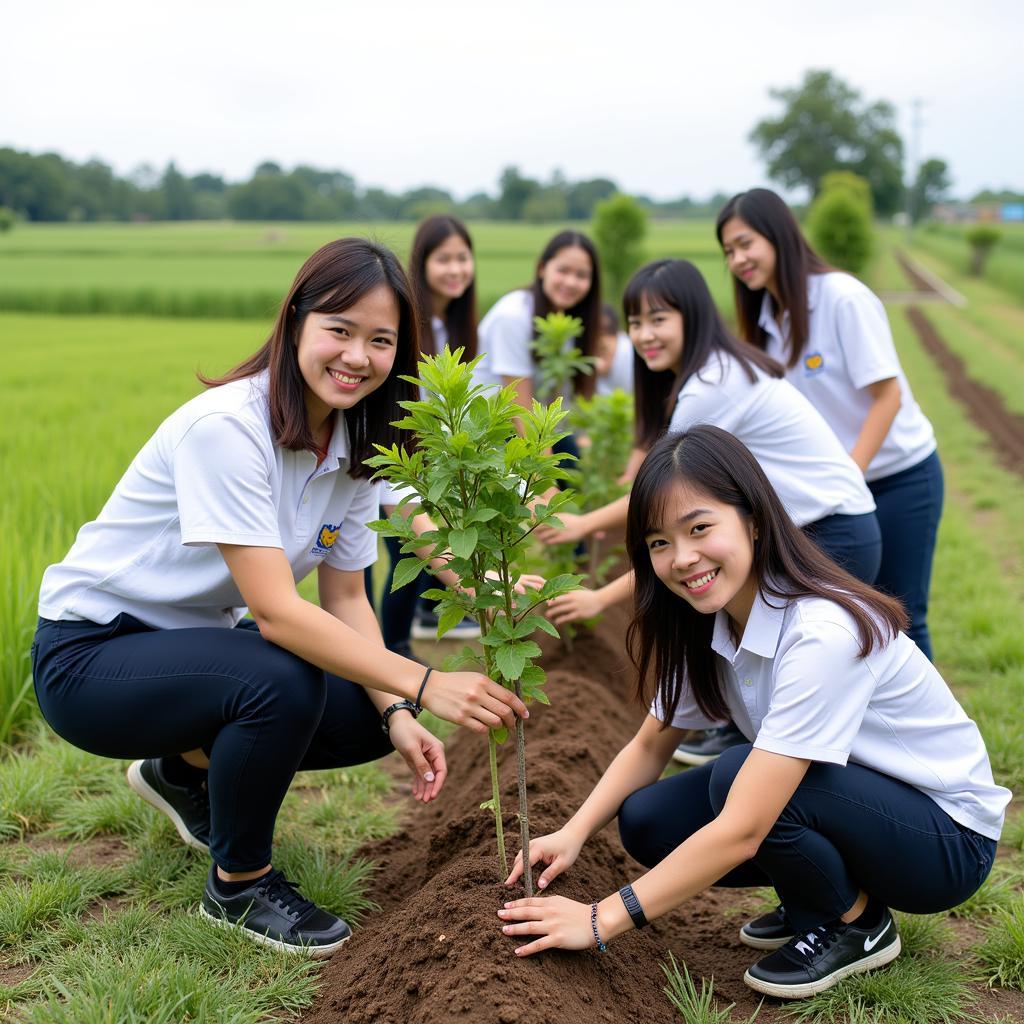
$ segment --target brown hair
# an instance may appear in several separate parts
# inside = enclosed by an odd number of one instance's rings
[[[408,271],[419,318],[421,347],[424,354],[437,355],[437,347],[432,328],[432,298],[426,275],[426,261],[432,253],[450,237],[458,236],[473,254],[473,246],[469,233],[462,221],[452,215],[435,215],[425,219],[419,226],[413,241],[409,259]],[[463,293],[449,302],[444,313],[444,320],[448,335],[449,349],[464,348],[463,360],[468,362],[475,358],[478,349],[476,303],[476,273]]]
[[[684,598],[669,592],[653,571],[646,536],[660,528],[667,489],[679,481],[731,506],[754,525],[753,571],[762,597],[785,601],[804,596],[820,597],[839,605],[854,619],[860,640],[860,658],[885,645],[909,625],[907,616],[899,601],[868,586],[835,564],[793,523],[756,459],[734,435],[712,425],[701,425],[685,432],[666,435],[650,451],[636,476],[630,496],[626,536],[627,552],[635,574],[633,618],[627,630],[627,648],[638,674],[634,696],[646,703],[648,673],[652,671],[665,722],[670,722],[686,685],[691,687],[698,706],[707,717],[719,721],[729,717],[712,643],[715,615],[698,613]]]
[[[389,249],[365,239],[343,238],[324,245],[306,260],[281,304],[270,337],[259,350],[219,378],[208,378],[199,373],[200,382],[213,388],[269,370],[269,402],[271,427],[276,445],[289,450],[316,450],[316,441],[308,421],[305,400],[306,386],[297,361],[297,343],[308,313],[342,313],[375,288],[385,284],[394,293],[400,313],[396,356],[392,371],[377,389],[344,413],[351,449],[349,475],[357,479],[370,477],[374,471],[364,461],[375,454],[374,444],[411,447],[411,436],[391,424],[404,415],[398,401],[415,401],[418,396],[415,385],[401,379],[402,374],[415,376],[419,353],[418,329],[409,282],[397,258]]]
[[[804,236],[790,208],[777,194],[768,189],[756,188],[733,196],[719,212],[716,223],[716,235],[721,246],[724,224],[736,216],[772,243],[776,253],[775,282],[782,308],[789,313],[789,350],[787,363],[789,367],[795,366],[803,353],[809,334],[808,296],[807,279],[810,274],[830,273],[833,269],[813,249]],[[765,289],[753,290],[734,276],[733,285],[735,306],[741,334],[749,342],[762,349],[766,347],[767,335],[758,323]]]

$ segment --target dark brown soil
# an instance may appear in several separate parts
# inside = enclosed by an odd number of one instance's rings
[[[663,993],[662,965],[671,950],[696,979],[712,978],[722,1007],[734,1002],[733,1020],[747,1020],[759,1003],[741,980],[744,970],[760,955],[738,942],[738,927],[751,912],[761,912],[756,895],[734,890],[710,890],[643,931],[621,936],[605,954],[554,951],[521,960],[512,953],[517,941],[502,935],[496,910],[511,894],[500,884],[492,817],[478,806],[489,794],[486,742],[474,735],[461,732],[448,743],[450,779],[438,804],[416,808],[400,834],[364,847],[361,852],[381,865],[371,894],[383,907],[325,967],[319,999],[304,1018],[304,1024],[423,1024],[445,1021],[479,1024],[586,1024],[609,1021],[678,1024],[679,1019]],[[527,727],[531,822],[535,836],[559,827],[583,801],[609,761],[634,732],[644,712],[628,700],[631,675],[623,661],[624,613],[607,615],[595,634],[581,632],[570,656],[552,641],[546,648],[552,706],[533,713]],[[627,856],[612,825],[588,843],[574,868],[555,882],[551,891],[584,901],[607,895],[644,870]],[[502,751],[501,776],[510,857],[516,850],[514,751]],[[784,1019],[778,1004],[768,1000],[757,1019],[766,1024]]]

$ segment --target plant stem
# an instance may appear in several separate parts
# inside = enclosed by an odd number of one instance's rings
[[[515,726],[517,751],[517,774],[519,801],[519,817],[524,871],[523,875],[525,890],[527,898],[532,897],[534,893],[530,855],[530,839],[526,783],[525,739],[524,722],[522,718],[517,717]],[[521,682],[517,679],[515,683],[515,691],[518,697],[522,698]]]
[[[501,875],[502,881],[508,877],[509,872],[502,817],[497,759],[497,744],[492,730],[488,735],[488,747],[492,789],[492,802],[494,815]]]

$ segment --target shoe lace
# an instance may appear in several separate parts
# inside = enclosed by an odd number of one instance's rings
[[[785,953],[789,959],[797,963],[810,964],[829,949],[838,936],[838,930],[834,924],[828,923],[816,927],[807,932],[794,936],[784,948]]]
[[[277,904],[290,915],[298,919],[317,909],[316,904],[302,896],[296,888],[297,883],[287,880],[281,871],[273,870],[261,880],[261,884],[258,888],[259,893]]]
[[[198,786],[192,786],[188,787],[188,798],[194,808],[199,812],[203,814],[208,815],[210,811],[210,802],[207,784],[205,782]]]

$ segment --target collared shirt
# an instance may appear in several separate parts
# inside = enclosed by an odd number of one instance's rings
[[[756,367],[753,382],[736,358],[720,350],[699,371],[691,375],[682,388],[668,430],[680,432],[700,423],[713,424],[733,434],[749,449],[769,479],[794,522],[801,527],[833,514],[859,515],[873,512],[876,505],[859,469],[811,403],[784,380],[771,377]]]
[[[268,374],[263,374],[207,390],[172,413],[138,453],[95,521],[83,526],[66,558],[43,574],[38,614],[49,619],[86,619],[104,624],[124,611],[157,628],[196,626],[233,626],[246,612],[243,599],[216,545],[222,543],[283,549],[297,582],[323,563],[342,570],[361,570],[376,559],[376,535],[365,525],[378,516],[378,484],[349,477],[349,439],[343,416],[337,420],[326,458],[318,468],[313,452],[284,450],[273,442],[267,393]]]
[[[917,404],[899,362],[885,309],[874,293],[850,274],[834,272],[808,276],[809,339],[796,366],[786,368],[786,378],[810,400],[839,438],[846,451],[852,451],[873,402],[868,385],[895,377],[900,385],[901,404],[895,420],[864,476],[871,482],[916,466],[937,448],[931,425]],[[786,367],[789,356],[789,312],[783,314],[781,325],[775,320],[772,296],[765,290],[758,324],[768,335],[766,351]]]
[[[864,658],[858,657],[860,642],[854,618],[836,603],[822,598],[766,599],[758,593],[738,647],[733,639],[726,611],[717,612],[712,643],[727,704],[733,721],[755,748],[792,757],[841,765],[855,762],[913,786],[935,801],[951,818],[992,839],[999,839],[1010,791],[994,783],[985,745],[975,723],[967,716],[932,663],[904,633]],[[690,688],[686,685],[671,724],[680,728],[704,728],[716,725],[700,712]],[[650,713],[665,720],[657,700]]]
[[[608,373],[603,377],[598,377],[595,386],[595,392],[600,395],[609,395],[618,389],[632,395],[634,388],[634,364],[635,350],[626,332],[618,332],[615,350]]]

